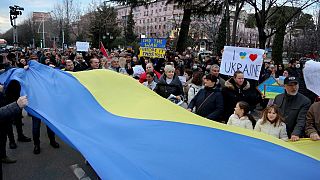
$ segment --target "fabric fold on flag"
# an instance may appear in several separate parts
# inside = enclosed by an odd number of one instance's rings
[[[278,179],[282,178],[291,179],[314,179],[320,175],[320,159],[309,152],[304,152],[302,147],[298,148],[293,145],[263,134],[217,123],[200,117],[185,110],[162,98],[130,77],[106,70],[96,70],[69,74],[32,61],[28,70],[20,69],[13,69],[0,76],[0,82],[7,84],[13,80],[19,81],[22,89],[21,95],[27,95],[29,100],[26,110],[30,113],[40,118],[55,131],[58,136],[74,147],[88,160],[99,176],[103,179],[184,179]],[[278,170],[269,172],[270,167]],[[319,141],[316,148],[320,147]]]

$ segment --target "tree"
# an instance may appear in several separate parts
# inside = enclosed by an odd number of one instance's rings
[[[178,5],[178,7],[184,10],[183,17],[181,22],[179,35],[176,50],[177,51],[181,53],[182,52],[186,49],[187,45],[187,37],[188,37],[191,20],[192,15],[197,15],[201,16],[209,14],[219,14],[221,13],[224,0],[202,0],[198,1],[190,0],[167,0],[166,4],[174,3]],[[148,6],[148,4],[155,2],[160,0],[113,0],[113,2],[116,2],[133,7],[139,6],[143,5]]]
[[[104,44],[105,44],[107,48],[114,47],[113,44],[114,40],[121,34],[121,32],[120,28],[119,28],[116,20],[117,14],[116,10],[112,7],[108,6],[105,4],[102,5],[97,7],[96,11],[90,13],[90,23],[89,27],[90,27],[89,31],[92,44],[93,47],[99,47],[100,40]]]
[[[224,47],[226,43],[226,26],[230,25],[228,24],[227,23],[227,18],[225,14],[222,19],[219,27],[219,31],[216,45],[216,52],[220,55],[221,55],[221,51]]]
[[[286,22],[288,17],[291,17],[293,13],[297,10],[293,7],[284,6],[280,8],[273,7],[275,8],[271,8],[270,14],[271,13],[273,13],[273,14],[270,18],[267,24],[267,26],[271,29],[275,29],[277,32],[275,34],[272,47],[272,60],[273,60],[278,64],[282,64],[282,59],[283,47],[284,37],[286,33],[287,26]],[[274,13],[273,12],[276,10],[278,11]]]
[[[245,1],[246,0],[234,0],[236,1],[232,3],[234,3],[236,8],[233,22],[232,37],[232,42],[231,44],[235,46],[236,44],[236,34],[238,21],[240,13],[244,5]]]
[[[132,10],[133,9],[131,6],[130,10],[126,24],[125,31],[125,39],[128,44],[131,44],[136,41],[137,37],[135,33],[134,34],[134,30],[135,22],[134,22]]]
[[[258,29],[259,35],[259,46],[261,49],[265,49],[265,47],[267,39],[274,35],[277,31],[276,29],[274,32],[272,28],[270,32],[270,33],[267,34],[266,30],[266,25],[268,21],[273,15],[275,13],[282,7],[291,4],[291,6],[296,7],[297,7],[297,10],[291,15],[293,16],[288,17],[284,23],[287,24],[291,21],[293,17],[294,17],[306,8],[314,4],[319,2],[319,0],[305,0],[293,1],[285,0],[287,1],[273,0],[259,0],[261,1],[253,0],[246,0],[246,2],[254,8],[255,14],[256,24]],[[272,12],[270,12],[270,11],[273,6],[276,9]],[[282,29],[280,28],[274,28],[277,29]]]

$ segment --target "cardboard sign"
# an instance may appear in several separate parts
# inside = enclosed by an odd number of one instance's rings
[[[158,48],[165,48],[166,46],[166,39],[158,38],[142,38],[140,43],[140,47]]]
[[[166,50],[161,48],[152,48],[140,47],[140,52],[139,56],[142,57],[158,58],[164,58],[165,56]]]
[[[221,74],[233,76],[234,72],[238,70],[242,71],[244,73],[244,77],[250,79],[258,80],[259,78],[260,73],[263,61],[263,57],[265,52],[265,50],[252,48],[245,48],[239,47],[225,46],[224,48],[221,65],[220,68],[220,72]]]
[[[89,48],[90,48],[89,43],[90,42],[78,42],[80,41],[76,42],[76,45],[77,51],[81,51],[88,52]]]
[[[257,87],[258,91],[263,95],[264,95],[266,99],[273,99],[279,94],[281,94],[285,92],[284,87],[279,85],[275,78],[271,76],[271,77],[266,80],[259,85]]]

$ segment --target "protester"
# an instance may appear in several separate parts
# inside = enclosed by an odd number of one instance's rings
[[[140,76],[139,82],[142,83],[146,81],[147,72],[153,72],[155,76],[154,77],[154,81],[157,82],[158,82],[161,76],[161,74],[155,70],[154,69],[153,65],[152,63],[148,63],[147,65],[146,63],[146,72],[142,73]]]
[[[164,69],[165,73],[161,76],[158,83],[157,84],[155,89],[154,90],[156,93],[165,98],[168,98],[171,94],[175,96],[178,100],[182,100],[183,98],[183,89],[182,84],[179,79],[177,75],[175,75],[175,68],[171,65],[166,65]]]
[[[194,97],[195,97],[200,90],[201,89],[203,88],[202,84],[202,80],[203,74],[202,72],[195,72],[193,75],[191,83],[189,86],[188,94],[187,97],[187,101],[189,105],[191,101]]]
[[[73,72],[74,70],[74,64],[72,60],[66,60],[65,71],[69,71]]]
[[[90,70],[99,69],[100,67],[100,63],[99,59],[94,57],[95,58],[91,58],[90,61],[90,67],[87,69]]]
[[[17,161],[16,160],[9,158],[6,153],[6,152],[7,131],[3,123],[13,123],[7,121],[13,119],[9,117],[17,115],[21,112],[21,109],[25,107],[28,103],[27,97],[25,96],[20,96],[17,101],[4,106],[5,101],[4,103],[3,95],[0,95],[1,106],[0,111],[0,156],[1,162],[0,160],[1,170],[1,175],[2,173],[2,163],[14,163]]]
[[[222,89],[222,93],[224,98],[224,100],[228,105],[225,106],[224,111],[224,120],[226,120],[226,122],[232,113],[233,115],[234,108],[239,101],[244,101],[248,103],[250,107],[250,112],[254,109],[256,104],[259,99],[259,97],[257,97],[255,92],[250,88],[250,83],[246,80],[244,78],[244,73],[240,71],[235,71],[234,76],[225,82],[225,88]]]
[[[154,78],[155,76],[153,72],[147,72],[146,75],[146,79],[147,81],[142,84],[152,90],[154,90],[156,86],[157,83],[154,81]]]
[[[210,74],[211,74],[218,78],[218,82],[217,86],[220,88],[224,88],[225,86],[225,80],[220,76],[219,71],[220,73],[220,69],[219,65],[215,64],[213,64],[210,68]]]
[[[263,132],[264,133],[275,137],[281,139],[285,141],[288,141],[287,131],[286,130],[286,126],[284,122],[283,123],[283,118],[281,115],[279,108],[275,105],[270,105],[272,106],[267,107],[264,111],[261,119],[258,120],[255,126],[254,130],[259,132]]]
[[[281,114],[284,116],[284,123],[285,121],[288,137],[293,141],[298,141],[304,134],[305,124],[305,120],[308,109],[309,108],[311,103],[309,99],[303,95],[299,93],[298,92],[299,87],[297,78],[295,77],[290,76],[284,79],[284,81],[285,93],[276,96],[274,102],[280,109]]]
[[[311,138],[309,139],[316,140],[320,140],[320,135],[319,137],[320,131],[320,102],[316,102],[312,104],[307,113],[306,120],[306,129],[305,131],[307,136]]]
[[[228,120],[227,125],[231,125],[247,129],[253,130],[253,127],[255,123],[255,120],[252,115],[249,114],[250,109],[249,104],[243,101],[239,101],[236,105],[234,109],[234,113],[230,116]]]
[[[215,121],[219,121],[223,111],[223,98],[221,92],[221,90],[216,86],[217,79],[216,77],[210,74],[205,76],[204,84],[204,89],[201,89],[191,101],[189,105],[188,106],[188,110],[191,111],[195,106],[195,112],[196,114],[207,118]]]

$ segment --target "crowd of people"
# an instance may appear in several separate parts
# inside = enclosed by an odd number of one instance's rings
[[[106,69],[131,76],[139,82],[164,98],[174,97],[177,102],[184,102],[180,106],[191,112],[211,120],[256,131],[262,132],[286,141],[296,141],[304,137],[309,137],[313,140],[319,140],[320,126],[320,102],[316,102],[317,96],[306,88],[302,70],[304,65],[296,60],[291,60],[286,68],[283,64],[276,64],[272,61],[263,63],[259,81],[245,79],[243,72],[237,70],[232,77],[220,74],[221,56],[215,56],[198,56],[190,50],[180,53],[168,51],[165,58],[136,57],[134,52],[128,51],[110,51],[109,56],[105,57],[96,49],[80,53],[73,50],[62,52],[44,50],[36,51],[28,48],[23,53],[2,55],[2,68],[6,70],[13,67],[26,68],[28,61],[35,60],[50,67],[72,72],[99,69]],[[13,137],[12,123],[17,127],[18,141],[28,142],[32,139],[27,137],[22,132],[21,109],[14,115],[6,116],[0,111],[1,134],[0,132],[0,154],[2,163],[15,163],[14,159],[8,158],[5,152],[7,135],[9,139],[9,147],[13,149],[17,147]],[[272,76],[277,79],[281,76],[285,77],[283,84],[285,93],[279,95],[273,100],[267,99],[256,89],[257,85]],[[7,100],[3,105],[16,102],[20,108],[24,107],[25,103],[21,104],[19,94],[19,83],[12,83],[13,88],[8,88],[3,92],[3,98]],[[40,119],[32,116],[33,128],[34,154],[40,154]],[[48,127],[48,133],[51,146],[59,149],[59,145],[55,140],[53,132]],[[256,109],[263,110],[261,116],[257,118]],[[134,70],[138,65],[142,71]],[[6,121],[9,117],[13,120]]]

